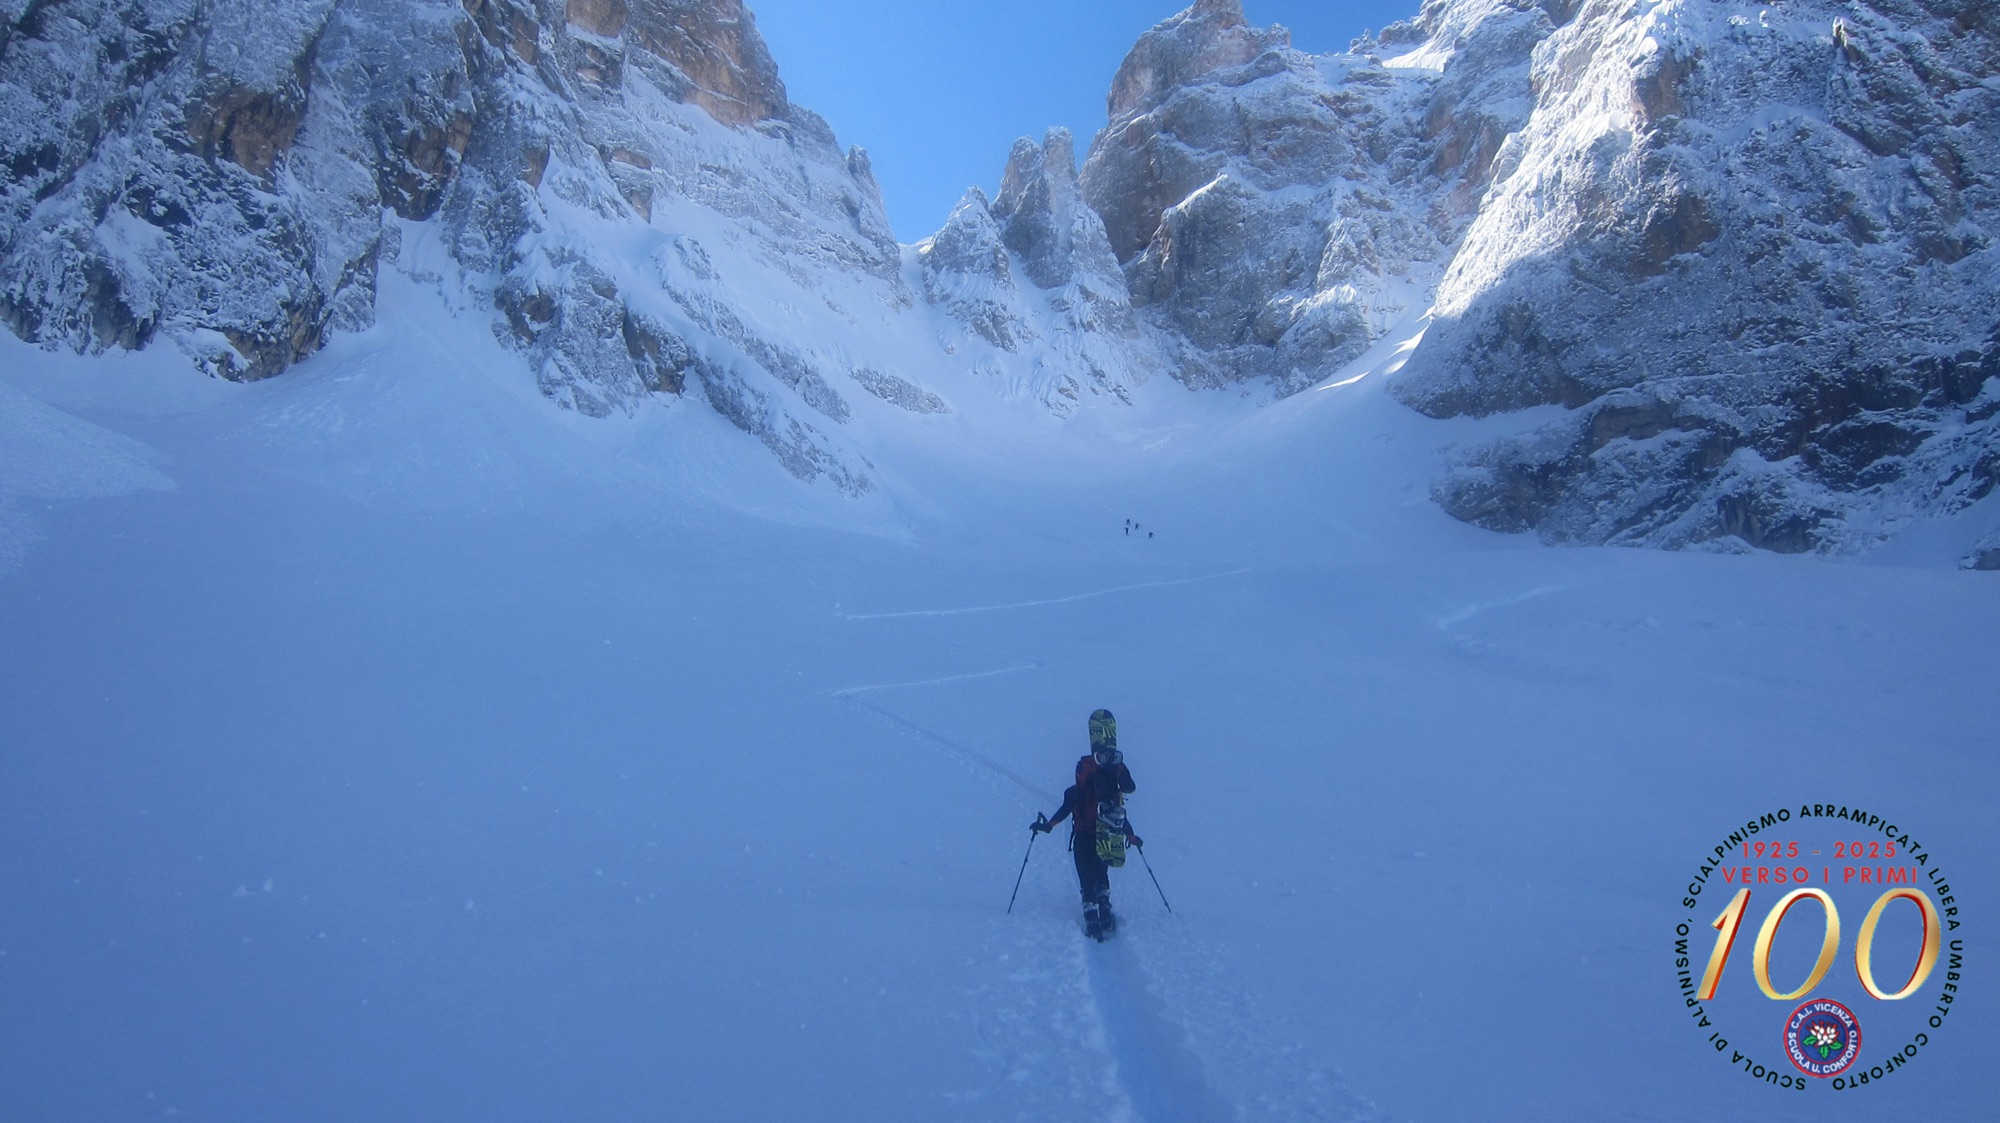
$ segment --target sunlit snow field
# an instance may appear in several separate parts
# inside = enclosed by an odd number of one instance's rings
[[[1363,361],[1360,379],[1265,406],[1155,380],[1134,408],[1096,404],[1069,421],[944,380],[957,411],[877,434],[877,492],[855,501],[792,481],[759,446],[693,401],[600,423],[556,411],[480,323],[450,320],[399,288],[378,326],[269,383],[203,382],[165,352],[85,361],[0,342],[0,1118],[11,1120],[1232,1120],[1986,1119],[1999,1088],[1985,934],[1998,901],[1994,685],[2000,673],[2000,575],[1952,570],[1959,548],[2000,514],[1991,504],[1858,561],[1551,548],[1458,525],[1426,499],[1443,449],[1484,429],[1423,419],[1380,392],[1394,347]],[[1973,945],[1964,998],[1918,1063],[1878,1086],[1840,1095],[1769,1090],[1716,1059],[1682,1013],[1670,942],[1690,868],[1745,816],[1807,800],[1857,804],[1907,818],[1951,871]],[[1062,833],[1037,841],[1012,915],[1004,912],[1036,811],[1054,811],[1095,706],[1113,709],[1138,787],[1130,808],[1172,915],[1138,864],[1113,876],[1125,930],[1103,947],[1083,940]]]

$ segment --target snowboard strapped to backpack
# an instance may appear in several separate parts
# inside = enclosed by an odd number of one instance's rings
[[[1099,804],[1095,827],[1095,847],[1097,857],[1108,867],[1122,867],[1126,860],[1127,836],[1127,822],[1123,806],[1107,802]]]

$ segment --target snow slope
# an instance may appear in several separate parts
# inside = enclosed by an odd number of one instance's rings
[[[2000,886],[1992,860],[2000,586],[1951,562],[2000,512],[1981,506],[1872,564],[1545,546],[1455,523],[1427,499],[1449,444],[1496,439],[1537,417],[1430,421],[1382,392],[1420,324],[1405,324],[1326,385],[1263,408],[1199,399],[1160,379],[1061,421],[1033,399],[895,416],[876,437],[881,486],[859,500],[790,477],[753,434],[671,400],[598,422],[550,404],[527,361],[425,287],[387,275],[373,328],[338,338],[284,379],[224,385],[156,351],[106,364],[0,342],[0,415],[11,451],[0,455],[17,555],[0,593],[0,1081],[8,1118],[238,1120],[1219,1120],[1986,1119],[1997,1089],[1985,1050],[1996,1021],[1975,973],[1946,1033],[1894,1082],[1838,1096],[1775,1091],[1732,1072],[1685,1023],[1668,945],[1688,867],[1745,815],[1805,799],[1861,804],[1920,821],[1976,927]],[[1103,948],[1083,942],[1061,835],[1036,843],[1013,915],[1003,911],[1034,812],[1053,808],[1097,705],[1113,709],[1139,786],[1131,811],[1173,915],[1137,867],[1115,875],[1126,931]]]

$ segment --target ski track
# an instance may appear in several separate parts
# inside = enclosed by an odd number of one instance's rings
[[[1190,1046],[1189,1029],[1168,1012],[1128,932],[1101,943],[1084,942],[1059,960],[1063,968],[1043,983],[1051,991],[1089,998],[1082,1019],[1061,1026],[1062,1050],[1077,1049],[1102,1057],[1104,1081],[1098,1088],[1073,1085],[1068,1090],[1078,1105],[1098,1101],[1097,1115],[1104,1115],[1102,1096],[1114,1099],[1111,1118],[1134,1123],[1237,1123],[1243,1114],[1206,1080],[1204,1060]],[[830,691],[830,697],[853,703],[1005,780],[1046,806],[1055,794],[996,759],[865,697],[892,689],[916,689],[1031,671],[1044,665],[1040,659],[983,651],[1015,662],[1007,667],[887,683],[864,683]],[[1247,567],[1166,581],[1148,581],[1030,601],[868,613],[838,613],[842,619],[915,619],[1057,605],[1120,593],[1210,581],[1253,571]],[[968,1094],[967,1101],[979,1101],[1039,1065],[1013,1050],[995,1046],[980,1026],[980,1044],[998,1068],[992,1087]],[[1034,931],[1005,941],[1031,962],[1049,931]],[[1493,606],[1482,603],[1437,622],[1445,630]],[[1556,587],[1540,587],[1502,604],[1559,591]],[[996,1011],[1005,1026],[1019,1019],[1021,1011]],[[1043,1000],[1023,998],[1031,1006]]]
[[[1016,656],[1002,656],[1017,661],[1017,666],[905,682],[857,685],[832,691],[830,697],[857,705],[927,740],[1016,785],[1034,797],[1037,807],[1052,802],[1057,798],[1046,789],[985,754],[906,718],[888,709],[862,699],[858,695],[896,689],[916,688],[1020,673],[1040,668],[1041,662]]]
[[[845,699],[857,694],[877,691],[928,686],[1013,674],[1038,668],[1044,664],[1031,660],[1021,660],[1021,666],[952,675],[929,679],[904,682],[861,685],[838,689],[832,692],[832,697]]]
[[[878,613],[839,613],[840,618],[853,621],[953,616],[1064,604],[1131,591],[1178,586],[1216,580],[1251,572],[1250,566],[1224,572],[1172,580],[1131,584],[1054,598],[944,609],[918,610]]]
[[[1132,949],[1124,946],[1125,936],[1114,936],[1103,945],[1086,948],[1089,989],[1105,1032],[1118,1083],[1141,1123],[1235,1123],[1241,1116],[1206,1083],[1201,1062],[1189,1049],[1181,1026],[1166,1015],[1150,989],[1148,977]]]
[[[1070,960],[1067,987],[1089,995],[1089,1012],[1072,1045],[1103,1055],[1109,1070],[1106,1091],[1126,1100],[1117,1116],[1132,1123],[1236,1123],[1241,1115],[1205,1081],[1202,1061],[1189,1049],[1185,1029],[1165,1012],[1135,951],[1124,946],[1125,936],[1099,944],[1086,943]],[[991,757],[866,699],[864,695],[891,690],[920,688],[1021,673],[1041,668],[1042,661],[1000,654],[1018,665],[911,681],[855,685],[830,692],[832,698],[857,705],[1017,786],[1044,805],[1056,798],[1051,792]],[[1247,573],[1248,568],[1194,578],[1131,585],[1049,600],[956,609],[842,616],[851,620],[907,619],[946,616],[1068,602],[1120,592],[1182,585]],[[1004,1062],[993,1086],[1004,1083],[1014,1061]],[[985,1052],[1000,1055],[982,1030],[978,1034]],[[1032,958],[1033,935],[1015,946]],[[993,1094],[990,1088],[966,1098],[977,1101]]]
[[[1045,805],[1058,799],[1055,794],[988,756],[891,711],[854,696],[853,692],[840,692],[833,696],[864,708],[892,723],[950,751],[978,766],[1012,783],[1034,797],[1035,806]]]
[[[1548,595],[1567,591],[1577,586],[1571,585],[1548,585],[1534,588],[1512,596],[1493,601],[1475,603],[1449,615],[1437,619],[1434,624],[1438,630],[1448,632],[1457,626],[1485,612],[1522,603]]]

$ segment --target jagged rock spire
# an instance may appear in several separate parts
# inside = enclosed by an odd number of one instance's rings
[[[1116,73],[1107,100],[1107,115],[1113,122],[1148,111],[1176,90],[1218,70],[1244,64],[1265,51],[1290,45],[1290,33],[1281,27],[1258,29],[1249,26],[1239,0],[1202,0],[1156,26],[1140,37]]]
[[[1019,258],[1024,272],[1035,285],[1048,290],[1069,283],[1080,274],[1117,277],[1118,270],[1100,219],[1083,201],[1077,175],[1073,138],[1066,128],[1050,129],[1040,146],[1027,137],[1017,140],[1005,168],[999,194],[992,206],[992,214],[1000,222],[1005,243]]]
[[[917,248],[926,298],[965,324],[969,329],[1003,351],[1016,352],[1030,333],[1012,302],[1015,290],[1008,250],[984,192],[974,186],[969,188],[938,233]]]

